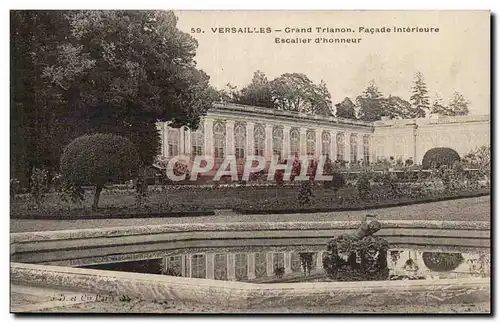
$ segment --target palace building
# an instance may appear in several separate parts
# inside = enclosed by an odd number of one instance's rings
[[[352,163],[372,163],[392,157],[396,160],[412,159],[416,164],[420,164],[426,151],[435,147],[448,147],[454,149],[462,156],[483,145],[490,146],[490,115],[457,116],[453,117],[437,116],[415,119],[387,119],[371,122],[286,111],[227,103],[216,103],[201,120],[199,128],[194,132],[186,127],[178,128],[169,127],[168,123],[159,123],[158,127],[161,135],[161,157],[168,159],[173,156],[184,155],[194,156],[198,155],[211,156],[219,161],[226,156],[235,156],[237,160],[243,160],[250,155],[260,155],[269,161],[274,154],[285,158],[307,155],[316,158],[322,155],[327,155],[334,160],[342,160]]]

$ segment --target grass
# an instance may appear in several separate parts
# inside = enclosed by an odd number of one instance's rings
[[[145,215],[158,216],[162,214],[175,216],[186,212],[203,213],[217,209],[234,209],[239,210],[243,213],[265,213],[265,211],[287,213],[294,210],[310,212],[315,208],[321,210],[335,209],[366,208],[402,203],[410,203],[431,198],[441,198],[480,193],[489,193],[489,189],[483,189],[475,192],[469,191],[451,193],[438,193],[426,196],[409,195],[398,197],[388,197],[387,189],[380,187],[371,188],[375,196],[368,200],[359,199],[356,187],[349,186],[337,191],[318,186],[313,189],[313,195],[309,204],[301,205],[298,201],[299,187],[235,187],[180,189],[163,189],[151,187],[146,201],[142,207],[136,206],[136,199],[132,190],[109,190],[102,193],[100,201],[100,209],[94,212],[91,208],[93,192],[89,191],[85,192],[85,199],[82,203],[76,204],[62,199],[60,193],[48,193],[42,205],[37,205],[25,195],[11,201],[11,218],[77,218],[81,216],[103,216]]]

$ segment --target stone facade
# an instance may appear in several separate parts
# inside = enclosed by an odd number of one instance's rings
[[[400,159],[403,161],[411,157],[417,163],[421,162],[424,155],[429,149],[437,147],[447,147],[456,150],[461,157],[481,146],[490,146],[490,119],[489,115],[482,115],[480,116],[457,116],[453,117],[437,116],[433,116],[430,118],[412,119],[392,120],[383,120],[374,122],[374,150],[377,159],[393,156],[396,160]]]
[[[431,118],[387,120],[372,122],[304,114],[295,112],[274,110],[259,107],[217,103],[202,119],[198,130],[192,131],[186,127],[172,128],[166,123],[157,124],[162,139],[161,156],[166,159],[179,154],[191,156],[201,155],[215,157],[216,160],[228,156],[235,156],[238,161],[250,155],[260,155],[269,161],[275,154],[285,158],[308,155],[317,158],[322,155],[327,155],[333,160],[344,160],[351,163],[363,161],[370,163],[383,159],[395,158],[405,160],[411,157],[418,165],[427,150],[436,147],[449,147],[455,149],[461,156],[483,145],[490,146],[490,117],[486,116],[432,117]]]

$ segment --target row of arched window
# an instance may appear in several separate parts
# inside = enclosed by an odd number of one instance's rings
[[[213,153],[215,158],[223,158],[226,151],[226,128],[224,123],[215,123],[213,129]],[[246,126],[241,123],[236,123],[234,130],[234,141],[235,155],[237,159],[243,159],[247,154]],[[253,155],[264,156],[266,135],[265,134],[265,129],[263,125],[255,125],[254,132]],[[194,156],[204,154],[204,137],[203,126],[196,131],[191,132],[191,154]],[[272,134],[272,147],[273,155],[282,156],[284,135],[282,127],[274,127]],[[168,156],[176,156],[179,152],[179,129],[170,129],[168,133]],[[300,152],[300,131],[293,127],[290,131],[290,140],[289,151],[291,156],[299,156]],[[337,133],[336,138],[336,160],[345,160],[345,137],[344,133]],[[314,131],[306,131],[306,154],[312,156],[316,155],[316,135]],[[321,155],[325,155],[331,156],[331,136],[329,132],[323,132],[321,136]],[[358,134],[351,134],[349,143],[350,145],[350,161],[358,161]],[[363,160],[369,161],[370,157],[370,141],[368,135],[363,135]]]

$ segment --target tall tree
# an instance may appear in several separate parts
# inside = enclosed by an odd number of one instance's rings
[[[208,85],[209,76],[195,67],[196,39],[176,28],[177,18],[171,11],[133,11],[118,10],[114,11],[15,11],[11,13],[12,90],[13,96],[11,108],[19,130],[13,132],[11,143],[16,156],[28,155],[26,169],[37,165],[55,169],[63,146],[81,134],[102,131],[128,135],[140,149],[143,164],[152,162],[159,148],[159,138],[154,124],[159,121],[171,121],[174,126],[187,125],[196,129],[200,116],[211,106],[212,94]],[[44,151],[48,151],[51,158],[44,158]],[[16,167],[22,163],[14,161]]]
[[[462,115],[466,115],[469,113],[468,106],[470,102],[460,93],[458,92],[454,92],[452,98],[450,99],[449,106],[449,110],[451,111],[451,115],[459,116]]]
[[[364,93],[356,98],[356,103],[359,109],[359,116],[360,120],[367,121],[373,121],[380,120],[382,116],[386,115],[384,108],[385,107],[384,100],[381,93],[376,85],[374,81],[371,81],[368,86],[363,92]]]
[[[341,102],[336,104],[335,103],[336,111],[336,117],[343,118],[352,119],[356,119],[356,115],[355,106],[353,102],[347,97]]]
[[[413,118],[418,118],[425,117],[426,113],[430,111],[430,107],[427,86],[424,80],[423,76],[421,72],[416,72],[415,77],[411,91],[413,92],[410,98],[410,102],[412,103],[413,109],[409,113],[408,117]]]
[[[298,73],[286,73],[270,82],[273,104],[276,109],[300,112],[311,114],[332,115],[331,109],[332,105],[331,100],[331,96],[323,81],[318,85],[314,84],[306,75]]]
[[[258,70],[254,74],[254,75],[250,84],[243,88],[241,90],[239,94],[238,103],[263,107],[269,108],[273,108],[273,104],[271,88],[270,83],[264,73]]]
[[[397,96],[388,95],[390,97],[383,99],[383,103],[384,115],[392,119],[405,119],[412,118],[412,108],[411,104],[407,101]]]

